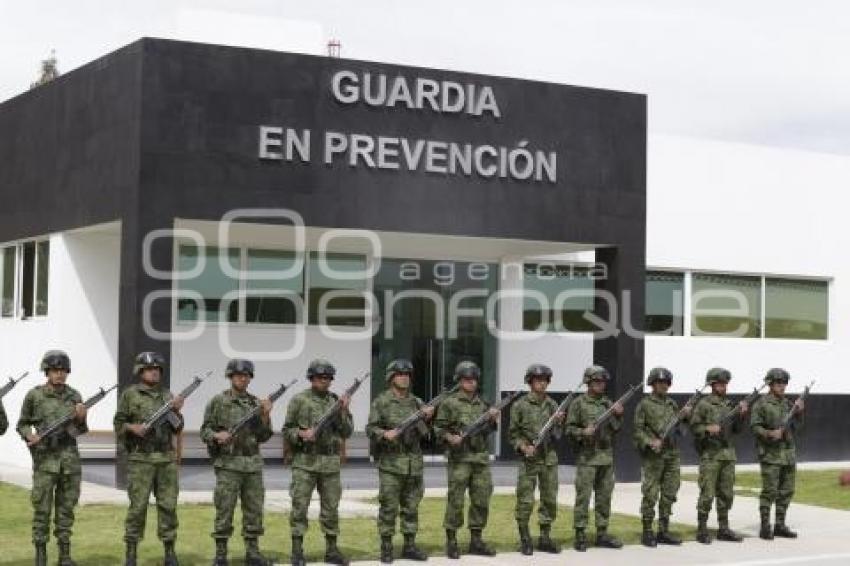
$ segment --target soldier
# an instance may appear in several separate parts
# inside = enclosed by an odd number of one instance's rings
[[[795,490],[796,455],[794,431],[802,422],[804,403],[800,398],[793,405],[785,396],[785,390],[790,377],[786,370],[778,368],[768,370],[765,380],[771,391],[754,404],[750,424],[756,441],[762,480],[762,488],[760,496],[760,506],[761,526],[759,535],[762,539],[770,540],[775,537],[796,538],[797,534],[785,524],[785,516]],[[784,431],[780,429],[782,419],[793,409],[795,425]],[[771,531],[770,518],[771,506],[775,504],[775,525]]]
[[[178,470],[173,437],[182,430],[183,420],[179,413],[183,405],[183,399],[174,395],[160,384],[166,363],[163,356],[155,352],[143,352],[136,357],[133,372],[140,382],[127,388],[120,397],[113,423],[117,439],[127,455],[128,467],[128,479],[127,492],[130,503],[125,523],[125,535],[126,551],[125,566],[137,566],[137,544],[143,538],[150,495],[152,490],[156,499],[158,516],[158,535],[164,546],[164,566],[178,566],[179,562],[175,552],[175,544],[178,521],[176,510],[179,489]],[[161,407],[172,399],[179,426],[169,420],[149,432],[143,423]]]
[[[288,447],[293,454],[290,493],[292,504],[290,519],[292,542],[292,565],[299,566],[306,564],[303,549],[303,538],[308,528],[307,513],[314,488],[318,491],[320,499],[320,511],[319,520],[326,539],[326,550],[324,559],[326,563],[345,565],[349,562],[336,545],[339,532],[338,508],[341,495],[341,452],[344,441],[350,437],[353,431],[353,424],[349,408],[350,398],[346,396],[341,398],[342,409],[337,419],[324,433],[316,437],[312,428],[323,414],[340,398],[328,390],[336,372],[334,367],[329,361],[318,359],[310,363],[306,375],[311,384],[310,388],[293,397],[289,403],[283,433]]]
[[[676,436],[677,430],[662,441],[660,437],[667,423],[677,418],[680,410],[675,401],[668,397],[667,393],[672,383],[672,373],[665,367],[655,367],[649,373],[647,382],[652,389],[652,394],[643,398],[637,406],[635,414],[634,441],[642,459],[642,493],[641,514],[643,526],[642,545],[653,548],[658,544],[681,545],[681,539],[669,533],[669,519],[680,485],[680,453]],[[658,507],[659,518],[657,537],[653,532],[653,523],[656,503]],[[685,420],[692,411],[689,405],[682,409]]]
[[[46,377],[46,383],[30,390],[25,397],[17,427],[17,432],[30,448],[33,462],[32,503],[33,509],[32,538],[35,549],[35,566],[46,566],[51,508],[54,508],[54,535],[58,542],[60,566],[75,566],[69,550],[75,516],[74,511],[80,497],[81,463],[75,436],[88,431],[86,420],[87,410],[79,393],[65,383],[71,370],[69,355],[59,350],[50,350],[44,354],[40,366]],[[51,436],[42,443],[37,431],[64,416],[72,410],[76,413],[71,428]]]
[[[8,428],[8,421],[2,401],[0,399],[0,436],[4,435]]]
[[[733,503],[736,459],[735,447],[730,434],[723,430],[721,423],[734,406],[726,397],[727,384],[732,379],[729,370],[717,367],[707,371],[706,382],[712,389],[711,394],[704,397],[696,404],[691,419],[691,427],[699,457],[699,484],[700,492],[697,505],[698,518],[697,541],[710,545],[711,540],[707,527],[707,521],[714,499],[717,499],[717,512],[719,528],[717,532],[717,540],[741,543],[742,537],[729,528],[728,515]],[[733,434],[741,432],[743,425],[743,417],[734,419],[729,431]],[[741,415],[745,415],[749,409],[743,400],[740,404]]]
[[[594,493],[595,507],[596,546],[617,549],[622,548],[622,543],[607,532],[610,515],[611,498],[614,487],[613,444],[615,435],[622,426],[623,406],[619,403],[613,403],[614,416],[598,432],[592,424],[613,404],[605,395],[610,375],[604,367],[593,365],[584,371],[583,381],[587,386],[587,391],[571,403],[566,422],[566,432],[576,448],[576,477],[575,481],[576,499],[574,511],[575,549],[582,552],[587,551],[587,540],[585,532],[588,525],[588,511],[591,494]]]
[[[212,536],[216,542],[216,551],[213,566],[228,566],[227,548],[228,540],[233,532],[233,519],[237,498],[241,500],[243,526],[242,531],[246,553],[245,566],[271,566],[272,561],[264,557],[259,549],[258,538],[264,534],[263,519],[263,508],[264,502],[263,459],[260,453],[260,445],[270,439],[273,434],[270,417],[272,405],[269,399],[260,400],[246,390],[254,376],[254,363],[244,359],[232,359],[227,363],[225,374],[230,380],[230,388],[212,398],[207,405],[201,431],[201,438],[208,446],[216,474],[216,485],[214,496],[216,515]],[[259,406],[262,411],[254,423],[243,428],[233,437],[227,430]]]
[[[511,408],[509,435],[511,444],[522,458],[518,468],[515,515],[520,538],[520,550],[523,555],[532,555],[533,549],[529,528],[529,520],[533,509],[535,488],[539,481],[540,499],[538,514],[540,533],[537,550],[558,554],[560,549],[550,536],[551,526],[557,516],[558,457],[553,445],[548,441],[536,451],[533,443],[537,434],[558,409],[558,405],[546,392],[553,374],[551,368],[542,364],[532,364],[527,369],[524,380],[529,385],[530,393],[520,398]],[[556,417],[562,426],[566,415],[561,412]]]
[[[421,441],[431,433],[426,423],[433,417],[434,407],[423,407],[424,403],[410,392],[413,366],[409,360],[399,359],[391,362],[386,367],[385,378],[389,387],[372,402],[366,432],[373,444],[379,472],[379,510],[377,524],[381,542],[381,563],[393,563],[393,536],[395,532],[396,518],[401,507],[400,529],[404,536],[402,558],[420,561],[428,560],[427,554],[416,546],[415,539],[418,529],[418,507],[424,494],[423,481],[424,468]],[[398,437],[394,429],[406,418],[421,409],[425,416],[425,422],[421,421],[403,437]]]
[[[462,439],[459,432],[485,412],[489,412],[493,429],[497,426],[499,411],[490,407],[478,394],[481,373],[479,367],[472,361],[464,361],[457,364],[453,377],[460,385],[459,391],[447,398],[438,409],[434,425],[436,438],[446,443],[448,460],[448,490],[444,524],[446,531],[446,555],[452,559],[458,559],[460,555],[455,532],[463,525],[463,512],[465,492],[469,490],[470,505],[468,513],[468,524],[471,535],[468,552],[473,555],[492,556],[496,554],[482,539],[482,530],[487,526],[489,503],[493,488],[489,459],[488,441],[486,435],[477,435],[467,440]]]

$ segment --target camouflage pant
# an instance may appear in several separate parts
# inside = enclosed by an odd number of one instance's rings
[[[66,542],[70,539],[75,518],[74,511],[79,499],[81,478],[80,474],[55,473],[37,471],[33,472],[33,485],[31,493],[31,501],[33,509],[32,534],[33,543],[46,543],[49,538],[49,531],[51,510],[54,509],[54,536],[59,541]]]
[[[395,533],[396,521],[400,508],[401,514],[400,531],[404,534],[416,534],[418,530],[418,508],[424,493],[423,476],[419,475],[403,475],[379,470],[379,509],[377,523],[379,536],[391,536]]]
[[[589,506],[591,494],[594,494],[595,526],[597,530],[606,529],[609,523],[611,504],[611,498],[615,483],[613,465],[578,465],[576,471],[575,485],[576,493],[576,499],[574,511],[574,529],[586,529],[589,521]]]
[[[795,490],[796,465],[780,465],[761,463],[762,488],[760,496],[760,508],[769,510],[775,502],[777,522],[784,518],[787,509],[793,497]]]
[[[469,490],[470,505],[468,512],[468,525],[470,529],[482,529],[486,526],[488,519],[490,498],[493,491],[493,485],[489,464],[480,464],[452,462],[447,466],[448,480],[448,491],[446,508],[443,525],[445,529],[458,530],[463,524],[463,513],[465,492]]]
[[[155,495],[158,518],[158,538],[163,541],[175,541],[178,522],[176,511],[179,488],[177,464],[173,462],[161,462],[157,463],[130,461],[128,467],[128,481],[127,492],[130,503],[125,523],[125,541],[135,542],[143,539],[147,513],[151,492]]]
[[[339,535],[339,525],[338,508],[342,490],[339,472],[323,473],[309,472],[300,468],[293,468],[290,489],[291,504],[290,527],[292,536],[304,536],[308,528],[308,521],[307,514],[313,491],[317,489],[320,499],[320,508],[319,521],[324,534]]]
[[[660,519],[669,519],[673,505],[677,499],[677,494],[680,487],[680,457],[678,452],[667,454],[650,454],[643,457],[642,464],[642,489],[641,516],[644,521],[653,521],[655,513],[655,505],[658,504]]]
[[[264,490],[263,472],[242,472],[220,468],[216,468],[216,485],[214,493],[214,503],[216,510],[216,514],[212,536],[217,539],[229,539],[233,532],[233,518],[238,498],[241,502],[242,518],[242,536],[247,539],[255,539],[264,534],[263,520]]]
[[[701,460],[699,466],[699,487],[700,491],[697,506],[698,514],[706,516],[710,513],[713,501],[717,498],[717,511],[718,521],[721,526],[728,526],[728,513],[732,506],[734,498],[735,466],[736,461],[726,460]]]
[[[533,511],[535,489],[539,480],[540,502],[538,509],[538,521],[540,525],[550,525],[557,517],[558,466],[523,460],[519,465],[516,489],[516,498],[515,517],[518,523],[527,524]]]

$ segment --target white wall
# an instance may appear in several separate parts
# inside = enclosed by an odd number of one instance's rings
[[[30,458],[25,446],[14,430],[24,396],[28,390],[44,381],[43,375],[39,373],[39,361],[47,349],[63,349],[71,356],[72,368],[68,383],[79,391],[84,398],[96,393],[99,387],[114,384],[117,376],[118,295],[119,289],[120,228],[116,223],[93,230],[51,235],[48,301],[48,316],[24,321],[0,319],[0,357],[3,375],[30,371],[30,375],[3,400],[10,423],[10,431],[0,439],[0,461],[29,466]],[[89,417],[90,430],[111,430],[111,424],[116,405],[116,397],[114,391],[92,410]]]

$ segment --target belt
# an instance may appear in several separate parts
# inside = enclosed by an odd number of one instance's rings
[[[336,446],[313,446],[315,447],[310,447],[305,450],[305,453],[309,454],[320,455],[325,455],[330,456],[339,454],[339,448]]]

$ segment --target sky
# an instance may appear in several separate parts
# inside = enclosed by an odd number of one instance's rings
[[[417,3],[398,0],[131,0],[0,1],[0,101],[26,90],[36,77],[40,63],[54,48],[63,73],[146,35],[322,54],[330,37],[341,40],[343,57],[457,70],[639,92],[649,95],[649,131],[850,155],[850,3],[845,0],[523,0],[432,0]]]

